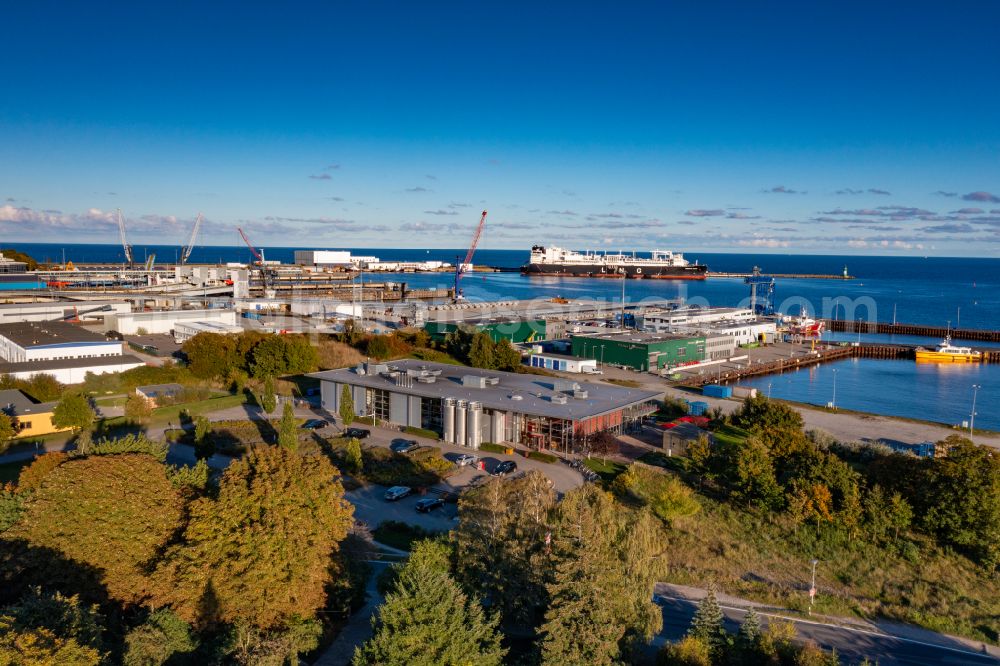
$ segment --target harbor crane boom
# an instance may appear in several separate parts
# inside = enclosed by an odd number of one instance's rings
[[[253,255],[262,267],[264,264],[264,257],[262,251],[259,251],[255,248],[246,234],[240,227],[236,227],[243,240],[250,250]]]
[[[472,241],[464,260],[456,266],[454,281],[454,299],[459,301],[463,297],[460,288],[460,282],[465,272],[467,272],[484,229],[488,211],[484,210],[472,238]]]
[[[245,243],[248,247],[255,258],[259,268],[266,295],[269,291],[273,289],[276,276],[276,272],[266,266],[263,249],[257,250],[241,227],[236,227],[239,233]]]
[[[120,238],[124,253],[125,259],[131,268],[133,264],[133,247],[127,242],[125,225],[121,209],[117,208],[117,221],[120,233]]]
[[[196,218],[190,238],[186,246],[182,250],[180,258],[180,262],[182,265],[187,263],[192,253],[199,230],[204,216],[199,212]]]

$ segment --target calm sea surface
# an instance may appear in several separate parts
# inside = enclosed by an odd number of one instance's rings
[[[759,265],[765,273],[841,275],[845,267],[855,280],[777,279],[775,300],[781,312],[816,314],[841,319],[883,321],[981,329],[1000,329],[1000,259],[826,256],[687,253],[686,258],[721,272],[746,272]],[[931,420],[953,425],[969,418],[973,384],[981,385],[977,400],[977,426],[1000,431],[1000,365],[918,365],[911,361],[852,359],[747,382],[780,398],[824,405],[833,397],[833,369],[837,369],[837,405],[845,408]],[[622,283],[615,280],[523,276],[515,272],[483,274],[468,273],[462,283],[465,297],[473,300],[551,298],[556,296],[620,300]],[[747,305],[750,292],[741,279],[711,278],[700,282],[631,280],[624,283],[628,303],[648,298],[684,298],[689,302],[723,306]],[[18,244],[17,248],[37,258],[60,261],[63,256],[76,262],[121,262],[121,247],[113,245]],[[462,250],[386,248],[345,248],[357,255],[373,255],[385,260],[439,260],[453,263],[465,256]],[[247,247],[195,247],[191,262],[206,263],[253,260]],[[527,260],[527,251],[479,249],[473,262],[512,270]],[[452,286],[451,274],[376,274],[365,278],[404,281],[415,287]],[[136,259],[155,253],[160,261],[175,261],[178,246],[136,246]],[[931,345],[938,341],[924,338],[862,334],[861,340]],[[265,248],[266,258],[291,263],[295,249],[315,248]],[[857,341],[857,334],[827,334],[824,339]],[[970,343],[982,347],[997,345]]]

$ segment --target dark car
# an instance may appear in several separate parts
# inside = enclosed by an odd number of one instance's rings
[[[303,429],[316,430],[321,429],[329,426],[329,422],[325,420],[321,419],[310,419],[303,424]]]
[[[435,509],[443,507],[445,501],[441,498],[426,498],[418,501],[415,505],[416,511],[423,513],[429,513]]]
[[[370,434],[370,430],[366,429],[359,428],[353,427],[349,427],[344,432],[344,436],[357,439],[362,439],[367,438]]]
[[[494,469],[492,473],[493,476],[504,476],[516,470],[518,465],[513,461],[501,461]]]
[[[396,453],[407,453],[416,449],[419,448],[419,444],[415,440],[399,439],[394,439],[389,446],[391,450]]]

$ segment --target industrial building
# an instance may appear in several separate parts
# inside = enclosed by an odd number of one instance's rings
[[[53,425],[52,418],[56,402],[37,403],[19,390],[9,390],[0,390],[0,411],[10,417],[13,421],[16,438],[47,435],[53,433],[68,430],[68,428],[58,428]]]
[[[595,359],[602,364],[619,365],[642,371],[656,371],[664,368],[701,361],[705,359],[705,338],[701,336],[693,336],[658,334],[639,331],[618,331],[614,333],[586,335],[571,335],[571,355],[583,358]]]
[[[6,257],[0,252],[0,273],[24,273],[27,269],[27,263],[18,261]]]
[[[174,324],[173,333],[174,339],[177,344],[182,344],[199,333],[211,333],[225,335],[243,333],[243,327],[232,323],[232,325],[213,321],[199,321],[185,322],[179,321]]]
[[[294,263],[301,266],[330,267],[345,267],[362,266],[372,263],[379,262],[379,258],[372,256],[352,256],[349,250],[295,250],[294,255]]]
[[[0,373],[26,379],[39,374],[50,374],[60,383],[71,384],[84,381],[87,373],[100,374],[123,371],[145,365],[138,357],[123,354],[123,344],[66,322],[24,322],[0,324]]]
[[[108,313],[131,313],[131,304],[123,301],[47,301],[29,303],[0,304],[0,324],[6,323],[50,321],[70,321],[101,322]]]
[[[123,335],[137,335],[142,328],[147,334],[171,334],[178,323],[203,322],[213,322],[232,326],[236,326],[236,314],[234,310],[220,309],[201,309],[197,310],[174,310],[108,314],[105,318],[103,327],[104,331],[116,331]]]
[[[702,325],[716,324],[722,322],[735,322],[739,323],[757,321],[757,315],[749,308],[720,308],[698,307],[690,306],[658,311],[648,311],[641,315],[638,327],[644,330],[657,333],[671,332],[676,328],[681,326],[688,327]]]
[[[550,322],[540,319],[529,320],[521,319],[512,319],[508,320],[468,321],[461,324],[434,321],[425,323],[424,330],[436,341],[443,340],[447,334],[462,328],[472,329],[476,331],[487,333],[494,342],[505,339],[513,343],[523,343],[546,339],[550,333],[549,328]]]
[[[529,358],[528,365],[534,367],[574,373],[597,373],[597,360],[578,357],[567,355],[537,351],[532,353]]]
[[[642,418],[654,412],[660,393],[600,384],[583,383],[534,375],[493,371],[414,360],[403,360],[388,364],[367,363],[355,368],[320,372],[309,375],[321,381],[322,408],[335,414],[339,409],[343,387],[349,387],[357,416],[366,416],[402,426],[413,426],[438,433],[444,441],[474,448],[485,442],[523,444],[535,449],[571,450],[599,431],[623,432],[640,423]]]

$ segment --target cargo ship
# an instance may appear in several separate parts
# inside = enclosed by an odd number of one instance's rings
[[[663,250],[652,250],[650,258],[621,253],[583,253],[556,247],[532,246],[529,261],[521,267],[521,273],[527,275],[538,275],[605,278],[660,279],[705,279],[709,267],[685,260],[682,254]]]
[[[950,336],[947,336],[938,346],[936,350],[929,350],[919,346],[915,351],[916,362],[947,363],[961,363],[978,362],[982,360],[982,353],[969,347],[961,347],[952,345]]]

